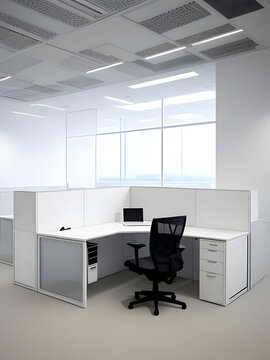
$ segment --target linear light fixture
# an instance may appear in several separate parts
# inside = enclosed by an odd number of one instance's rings
[[[86,74],[91,73],[103,70],[117,66],[121,65],[122,63],[123,65],[123,62],[119,62],[117,63],[113,63],[115,64],[108,65],[101,67],[90,70],[85,73],[88,73]]]
[[[58,107],[50,105],[42,104],[31,104],[31,106],[37,106],[50,108],[55,109],[61,111],[65,111],[65,109],[63,108]]]
[[[201,116],[202,115],[191,113],[183,113],[185,114],[180,114],[169,116],[169,118],[174,119],[186,120],[187,119],[200,118]]]
[[[150,86],[162,84],[170,82],[188,78],[196,76],[200,75],[199,74],[193,71],[191,72],[185,73],[168,77],[158,79],[141,83],[129,86],[129,88],[135,89],[142,88]]]
[[[48,117],[44,116],[32,114],[22,112],[12,111],[12,113],[20,115],[24,115],[38,118],[46,118]]]
[[[139,122],[153,122],[157,120],[158,119],[150,118],[148,119],[143,119],[137,121]]]
[[[119,120],[109,118],[105,118],[104,121],[117,122],[121,121]]]
[[[145,60],[149,60],[157,57],[169,54],[176,52],[177,52],[186,48],[187,47],[182,47],[178,48],[175,48],[164,52],[158,53],[157,54],[145,57]]]
[[[117,98],[112,97],[108,96],[104,96],[104,98],[110,100],[118,102],[125,104],[133,104],[133,103],[128,101]]]
[[[194,46],[205,43],[219,39],[225,37],[239,33],[243,31],[243,29],[241,29],[233,31],[223,34],[207,39],[193,43],[192,46]]]
[[[0,78],[0,82],[7,80],[11,78],[11,76],[5,76],[7,77]]]

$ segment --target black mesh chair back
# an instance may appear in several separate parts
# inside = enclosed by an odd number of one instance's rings
[[[179,217],[161,218],[153,219],[152,224],[150,236],[150,253],[154,264],[157,270],[161,273],[169,273],[171,277],[175,277],[177,271],[183,269],[183,260],[181,252],[179,248],[181,239],[183,234],[186,222],[186,216],[177,216]]]

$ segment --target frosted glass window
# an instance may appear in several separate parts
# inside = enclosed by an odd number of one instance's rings
[[[147,184],[160,184],[161,178],[161,129],[152,130],[132,132],[126,133],[125,144],[124,149],[125,147],[125,174],[122,183],[126,182],[134,184],[142,183]]]
[[[86,110],[71,112],[67,114],[67,136],[69,137],[80,136],[93,135],[96,133],[97,113],[97,109],[88,109],[90,110]]]
[[[96,139],[97,142],[96,147],[96,167],[97,175],[96,182],[100,185],[105,184],[103,185],[114,184],[119,184],[120,180],[120,134],[107,134],[105,135],[98,135]]]
[[[181,181],[182,171],[181,167],[182,165],[182,154],[181,131],[181,127],[177,128],[170,128],[164,129],[163,134],[163,169],[164,183],[170,185],[176,184]]]
[[[86,137],[76,137],[67,139],[67,181],[69,187],[95,187],[95,136],[88,136]]]
[[[188,126],[182,128],[182,162],[182,175],[190,181],[200,182],[209,181],[214,177],[215,173],[215,124],[206,124],[208,125]]]

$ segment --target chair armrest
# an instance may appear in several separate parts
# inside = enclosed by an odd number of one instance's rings
[[[129,242],[126,244],[132,247],[133,249],[134,247],[135,255],[136,266],[139,266],[139,260],[138,253],[139,249],[146,246],[145,244],[134,241],[133,242]]]

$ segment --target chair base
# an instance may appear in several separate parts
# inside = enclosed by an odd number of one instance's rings
[[[159,315],[159,310],[158,305],[159,301],[170,303],[182,306],[182,310],[187,308],[186,303],[176,300],[176,296],[174,292],[160,291],[158,289],[158,283],[153,282],[153,290],[151,291],[146,291],[144,290],[135,292],[135,300],[129,303],[128,308],[132,309],[134,305],[135,305],[150,301],[154,301],[154,315]],[[141,295],[145,296],[141,298],[140,297]]]

